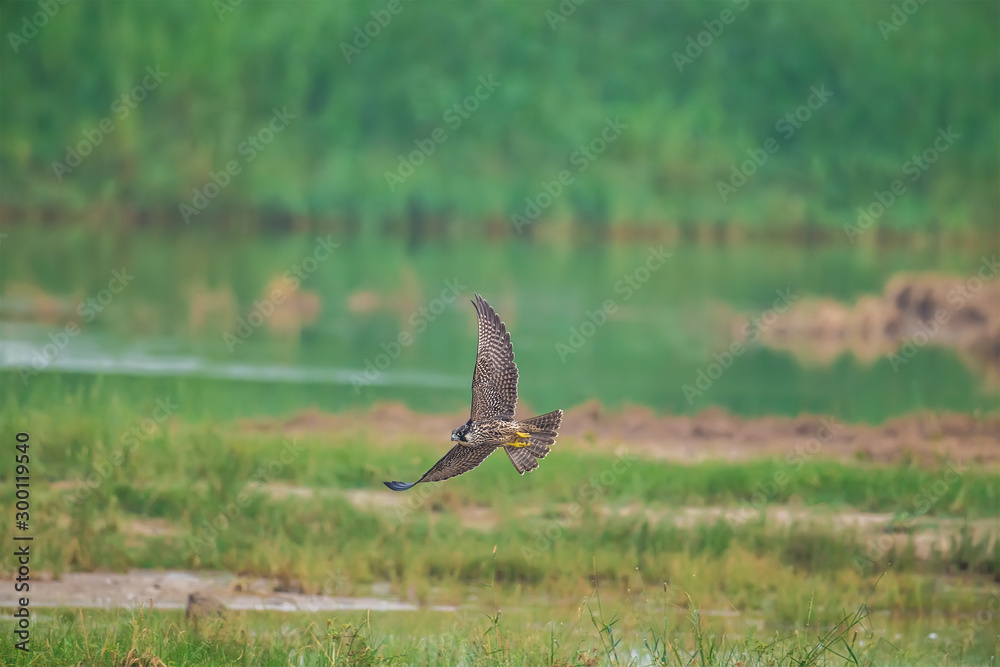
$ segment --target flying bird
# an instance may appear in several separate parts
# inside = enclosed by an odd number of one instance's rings
[[[496,448],[502,447],[520,475],[535,469],[540,465],[537,460],[546,457],[555,441],[563,413],[559,410],[521,421],[515,420],[514,413],[517,400],[518,373],[509,333],[495,310],[477,293],[473,302],[478,318],[478,349],[472,384],[472,402],[470,418],[466,423],[453,430],[451,440],[458,443],[415,483],[383,482],[387,487],[395,491],[407,490],[419,483],[442,481],[476,469]]]

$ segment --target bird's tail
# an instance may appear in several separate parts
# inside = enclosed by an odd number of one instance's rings
[[[538,445],[549,446],[554,444],[558,431],[560,427],[563,413],[561,409],[546,414],[521,421],[520,425],[525,431],[531,435],[529,442],[529,450],[531,445]]]
[[[562,417],[562,410],[557,410],[549,413],[519,422],[519,430],[530,434],[527,444],[515,447],[511,446],[504,447],[511,461],[520,474],[534,470],[539,466],[537,459],[545,458],[550,450],[550,445],[554,444]]]

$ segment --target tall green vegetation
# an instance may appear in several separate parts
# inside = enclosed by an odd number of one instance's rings
[[[33,3],[4,3],[0,150],[6,218],[67,222],[82,216],[99,224],[185,226],[181,210],[233,160],[241,168],[201,212],[188,216],[191,225],[339,228],[343,233],[429,235],[516,234],[510,216],[524,211],[564,169],[573,179],[524,233],[553,237],[586,232],[600,236],[665,223],[686,228],[730,226],[764,233],[825,231],[836,235],[897,178],[907,188],[876,222],[879,230],[987,231],[996,224],[998,62],[996,52],[1000,5],[980,2],[924,3],[893,32],[886,31],[894,7],[885,3],[687,2],[584,3],[559,23],[555,2],[401,3],[397,15],[385,12],[389,3],[220,3],[68,3],[28,40],[12,39],[39,8]],[[717,185],[772,137],[779,148],[724,202]],[[814,85],[833,95],[790,135],[776,124],[806,102]],[[925,171],[903,171],[948,126],[960,137]],[[572,155],[618,117],[627,126],[594,162]],[[240,150],[241,143],[265,129],[277,108],[295,116],[262,150]],[[169,73],[132,108],[112,105],[143,81],[148,66]],[[89,135],[101,139],[71,172],[58,179],[53,166]],[[417,142],[435,150],[391,189],[385,173],[400,172],[400,158],[418,150]],[[500,85],[481,89],[477,110],[453,110],[490,76]],[[373,38],[358,37],[374,13],[386,23]]]

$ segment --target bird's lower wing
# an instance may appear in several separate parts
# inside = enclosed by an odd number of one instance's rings
[[[497,446],[487,446],[469,447],[461,444],[455,446],[443,457],[418,481],[413,483],[395,482],[383,482],[387,487],[395,491],[402,491],[414,487],[417,483],[441,481],[457,476],[475,469],[495,450]]]

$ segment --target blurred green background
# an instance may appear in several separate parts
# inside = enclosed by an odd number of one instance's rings
[[[900,368],[887,355],[861,361],[849,349],[819,364],[757,344],[693,401],[684,391],[732,341],[741,319],[768,309],[779,290],[851,304],[863,295],[879,295],[896,272],[923,272],[973,276],[998,243],[998,4],[994,3],[889,3],[687,2],[233,2],[1,4],[6,43],[0,63],[0,200],[3,216],[0,316],[4,399],[39,404],[67,394],[145,403],[160,395],[180,396],[190,419],[285,412],[312,405],[332,411],[385,399],[436,412],[464,409],[474,353],[473,291],[484,293],[512,329],[527,403],[541,411],[595,398],[609,406],[637,403],[667,412],[697,412],[713,404],[743,415],[819,412],[867,422],[921,409],[970,411],[995,406],[996,393],[978,368],[947,347],[929,346]],[[558,351],[608,298],[619,310],[570,354]],[[637,290],[615,289],[661,245],[672,256]],[[234,345],[231,338],[277,288],[288,300]],[[414,321],[448,284],[457,280],[461,293],[421,328]],[[402,333],[413,337],[369,382],[356,380]],[[136,277],[97,311],[86,307],[123,268]],[[317,252],[317,237],[338,246],[295,280],[284,278]],[[879,197],[893,201],[867,228],[858,227],[859,207],[877,213]],[[64,347],[57,343],[69,325],[80,327]],[[950,145],[935,142],[941,132],[958,135]]]

